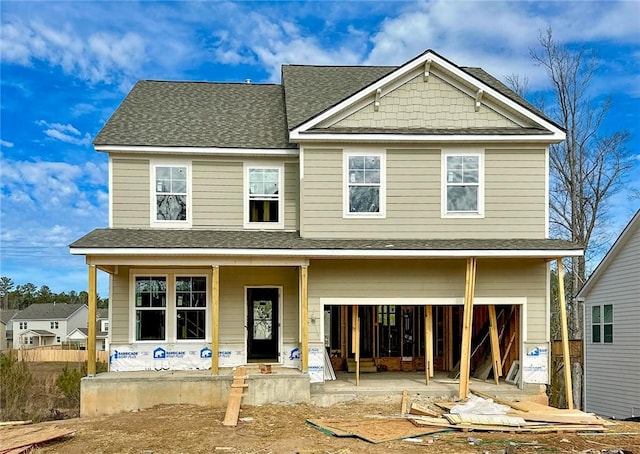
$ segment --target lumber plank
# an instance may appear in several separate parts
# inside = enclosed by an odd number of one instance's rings
[[[10,452],[13,450],[18,450],[18,452],[25,452],[30,451],[31,446],[54,440],[60,438],[73,435],[74,431],[72,430],[54,427],[43,427],[39,425],[33,425],[16,428],[6,428],[1,431],[0,444],[0,452]]]
[[[527,412],[529,411],[527,407],[522,405],[518,403],[507,400],[481,392],[477,390],[469,390],[478,396],[482,397],[486,399],[491,399],[495,402],[501,404],[509,406],[514,409],[522,411]]]
[[[410,408],[409,413],[415,415],[429,416],[438,417],[441,413],[437,412],[426,407],[413,402]]]
[[[402,394],[401,405],[401,414],[404,415],[408,413],[408,391],[404,390]]]
[[[223,422],[223,426],[236,426],[237,424],[243,394],[242,390],[247,386],[244,386],[244,381],[246,378],[246,366],[238,366],[234,374],[234,377],[229,396],[226,413]]]

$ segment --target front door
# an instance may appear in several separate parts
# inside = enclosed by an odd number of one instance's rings
[[[279,318],[278,314],[279,300],[279,288],[247,288],[247,355],[249,361],[278,361],[278,338]]]

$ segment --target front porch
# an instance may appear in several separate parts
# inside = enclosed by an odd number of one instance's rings
[[[268,404],[279,404],[288,405],[302,403],[311,403],[322,406],[327,406],[364,397],[398,395],[398,403],[405,389],[410,396],[431,396],[444,399],[458,397],[459,381],[450,379],[443,373],[437,373],[426,385],[424,372],[419,371],[403,372],[385,372],[361,374],[357,386],[355,373],[336,372],[336,380],[311,385],[308,374],[291,368],[273,367],[270,374],[261,374],[259,366],[247,366],[247,387],[242,401],[242,405],[257,406]],[[107,415],[153,407],[159,405],[173,405],[186,404],[217,407],[226,406],[233,379],[233,368],[223,368],[216,375],[207,370],[193,371],[141,371],[104,373],[81,379],[81,417]],[[546,404],[545,386],[526,384],[523,389],[502,380],[496,385],[494,381],[471,379],[470,389],[505,399],[530,400]]]

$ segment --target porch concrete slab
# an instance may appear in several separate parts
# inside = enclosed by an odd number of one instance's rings
[[[233,377],[233,369],[227,369],[213,376],[210,371],[155,371],[109,372],[83,378],[81,382],[81,417],[105,415],[169,404],[188,404],[217,407],[226,406]],[[309,376],[292,369],[274,368],[271,374],[261,374],[258,368],[248,367],[247,372],[246,387],[242,405],[292,404],[310,401],[310,389]]]
[[[322,385],[312,385],[312,392],[311,399],[316,405],[327,406],[367,396],[378,396],[401,395],[405,389],[412,398],[451,398],[459,395],[459,382],[447,377],[446,373],[436,373],[427,386],[424,371],[418,372],[398,372],[364,373],[360,375],[359,385],[357,387],[355,373],[336,372],[336,380],[326,382]],[[508,400],[529,400],[544,404],[548,403],[545,385],[526,384],[522,390],[516,385],[501,380],[497,386],[493,380],[485,381],[472,378],[470,382],[470,389]]]

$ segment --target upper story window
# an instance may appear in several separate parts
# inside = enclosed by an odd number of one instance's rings
[[[182,227],[189,226],[191,221],[189,193],[190,183],[189,178],[190,166],[182,163],[174,163],[158,161],[152,164],[152,176],[151,180],[152,186],[152,225],[161,226],[178,226]]]
[[[27,322],[19,322],[19,329],[27,329]]]
[[[613,343],[613,305],[596,305],[592,307],[592,343]]]
[[[57,321],[51,321],[50,324],[50,328],[53,329],[58,329],[59,327],[59,322]]]
[[[484,213],[483,161],[481,153],[444,153],[443,162],[442,214],[447,217],[464,216],[471,216],[482,217]]]
[[[385,217],[386,184],[385,177],[385,153],[360,153],[346,152],[344,156],[344,215],[348,217]]]
[[[283,167],[279,166],[245,165],[245,227],[274,228],[283,228],[283,208],[284,204],[283,197]]]

